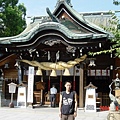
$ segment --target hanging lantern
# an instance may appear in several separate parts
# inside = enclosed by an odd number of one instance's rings
[[[42,75],[42,72],[40,68],[39,67],[36,73],[36,75]]]
[[[69,72],[68,68],[65,68],[65,70],[63,74],[65,76],[70,76],[70,72]]]
[[[91,63],[87,66],[96,66],[95,61],[91,59],[90,62]]]
[[[56,77],[57,75],[55,70],[53,69],[50,75],[51,76]]]

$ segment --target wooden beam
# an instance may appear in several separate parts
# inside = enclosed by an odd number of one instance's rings
[[[79,81],[80,79],[79,84],[79,107],[82,108],[84,107],[83,104],[84,106],[83,102],[83,98],[84,100],[83,95],[83,78],[84,74],[83,76],[84,73],[83,68],[83,64],[81,64],[80,67],[80,77]]]

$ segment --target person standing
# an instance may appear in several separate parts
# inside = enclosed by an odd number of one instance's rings
[[[72,86],[70,81],[66,81],[65,84],[66,91],[61,92],[60,96],[59,107],[59,116],[61,119],[62,120],[75,120],[75,118],[77,115],[77,95],[75,91],[71,91],[71,88]]]
[[[55,107],[55,103],[56,99],[57,89],[56,90],[55,85],[52,85],[52,88],[50,88],[50,95],[51,107]]]

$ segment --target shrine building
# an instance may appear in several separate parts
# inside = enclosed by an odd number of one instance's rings
[[[4,99],[8,100],[10,99],[10,95],[8,91],[8,85],[11,81],[17,84],[22,84],[20,83],[28,84],[28,74],[29,66],[33,66],[35,70],[34,77],[34,89],[33,93],[34,99],[34,104],[42,102],[42,104],[50,105],[49,98],[49,94],[50,88],[54,83],[58,91],[57,98],[56,102],[59,103],[59,93],[65,89],[64,84],[66,80],[70,80],[72,83],[72,89],[76,91],[78,96],[78,104],[80,108],[83,108],[85,104],[85,92],[84,87],[88,85],[90,82],[97,87],[97,96],[100,101],[100,105],[106,106],[110,104],[109,95],[109,86],[115,73],[113,69],[115,65],[119,65],[119,59],[115,59],[109,54],[102,54],[94,56],[91,56],[87,53],[91,52],[95,52],[100,51],[106,49],[110,49],[111,46],[110,39],[112,39],[113,35],[96,25],[91,22],[83,15],[74,10],[71,3],[64,0],[58,0],[58,1],[53,12],[51,12],[49,8],[46,8],[47,16],[34,17],[31,22],[24,31],[20,34],[16,36],[8,37],[4,37],[0,38],[0,68],[3,78],[2,90],[4,97]],[[43,88],[36,83],[42,82],[44,83]],[[17,98],[17,90],[14,96],[14,100],[18,99]]]

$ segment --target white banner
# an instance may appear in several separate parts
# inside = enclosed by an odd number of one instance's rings
[[[34,67],[29,67],[28,81],[28,91],[27,98],[27,102],[32,103],[33,103],[33,92],[34,78]]]

